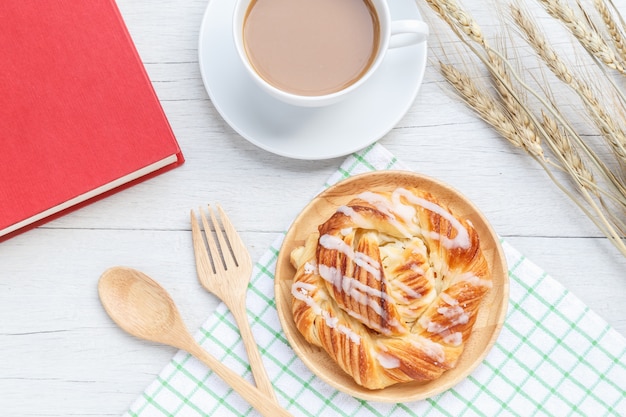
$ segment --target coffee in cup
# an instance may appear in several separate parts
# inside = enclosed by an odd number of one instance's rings
[[[274,96],[288,103],[303,106],[320,106],[334,103],[364,83],[380,64],[388,48],[395,46],[389,42],[391,37],[401,33],[410,35],[397,44],[414,44],[425,40],[429,30],[423,22],[415,20],[392,22],[386,0],[237,0],[233,23],[235,45],[244,65],[254,80],[265,90]]]
[[[337,92],[356,82],[369,68],[375,59],[379,44],[379,22],[370,0],[315,0],[311,1],[285,0],[255,0],[250,3],[243,27],[243,38],[246,54],[255,71],[266,81],[282,91],[305,96],[319,96]]]

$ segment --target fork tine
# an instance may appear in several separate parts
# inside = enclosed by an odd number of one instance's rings
[[[224,227],[224,230],[228,238],[229,245],[229,249],[237,265],[240,265],[246,262],[249,262],[249,253],[239,234],[220,205],[218,203],[217,209]]]
[[[206,250],[206,245],[203,238],[201,229],[195,213],[192,209],[190,214],[191,220],[192,237],[194,253],[197,261],[198,267],[200,267],[204,270],[214,272],[215,270],[212,264],[212,261],[209,256]]]
[[[201,210],[200,213],[202,223],[211,259],[213,266],[213,270],[216,272],[225,270],[226,267],[222,258],[220,254],[220,251],[211,231],[212,230],[205,215],[204,210]],[[210,216],[217,236],[219,240],[220,229],[218,224],[216,223],[213,212],[209,204],[208,211]]]
[[[226,270],[233,266],[233,261],[236,265],[237,262],[232,251],[230,244],[224,236],[222,231],[222,227],[220,223],[216,217],[213,210],[212,211],[209,206],[209,212],[210,216],[220,249],[224,268]],[[218,210],[223,224],[224,220],[224,214],[219,205],[216,206]]]

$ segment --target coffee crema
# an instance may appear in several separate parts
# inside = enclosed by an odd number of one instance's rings
[[[355,83],[370,67],[378,52],[380,26],[374,7],[369,0],[255,0],[250,4],[244,21],[243,36],[246,53],[257,74],[275,87],[289,93],[308,96],[319,96],[337,92]]]

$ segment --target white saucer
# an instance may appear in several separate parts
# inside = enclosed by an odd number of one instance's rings
[[[324,108],[300,108],[283,103],[266,94],[250,79],[237,55],[232,37],[232,16],[235,0],[210,0],[204,15],[199,37],[199,63],[204,84],[213,104],[227,123],[244,138],[264,150],[290,158],[312,160],[327,159],[342,156],[364,148],[379,139],[392,129],[408,110],[415,98],[423,79],[426,63],[427,43],[390,50],[377,72],[358,92],[339,103]],[[393,19],[421,18],[414,0],[388,0]]]

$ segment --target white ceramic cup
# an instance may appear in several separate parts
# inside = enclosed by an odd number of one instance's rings
[[[314,96],[300,95],[281,90],[266,81],[256,72],[247,55],[243,37],[243,29],[248,9],[254,0],[236,0],[233,18],[233,36],[237,52],[248,74],[261,88],[272,96],[291,105],[307,107],[318,107],[330,105],[340,101],[363,86],[381,65],[388,50],[392,48],[408,46],[423,42],[428,38],[429,30],[425,22],[418,20],[392,20],[386,0],[370,0],[378,16],[380,32],[377,54],[367,71],[354,83],[339,91],[329,94]]]

